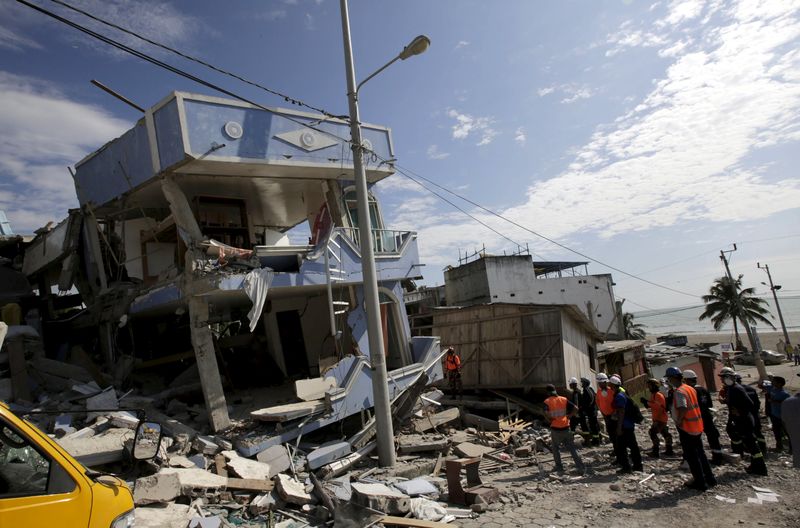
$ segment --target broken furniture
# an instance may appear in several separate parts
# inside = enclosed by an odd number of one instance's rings
[[[479,497],[484,502],[488,504],[499,498],[499,493],[497,489],[484,486],[480,478],[479,471],[480,457],[464,458],[445,461],[449,498],[449,502],[467,505],[475,504]],[[461,486],[461,473],[462,469],[466,471],[467,481],[467,488]]]

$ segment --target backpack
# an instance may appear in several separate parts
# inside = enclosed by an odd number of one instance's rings
[[[636,424],[640,424],[644,421],[644,417],[638,405],[629,396],[625,395],[626,399],[625,416]]]

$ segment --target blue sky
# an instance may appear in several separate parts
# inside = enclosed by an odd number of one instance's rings
[[[590,257],[684,293],[652,286],[614,271],[617,294],[631,311],[693,304],[722,270],[718,250],[739,243],[732,267],[752,287],[767,277],[755,264],[766,261],[788,294],[800,292],[800,2],[740,0],[497,2],[441,0],[349,1],[357,76],[360,80],[392,57],[415,35],[427,34],[433,42],[426,54],[396,64],[365,85],[361,94],[362,120],[392,127],[399,164]],[[146,108],[176,89],[205,93],[209,90],[113,50],[11,0],[0,3],[0,203],[17,231],[31,231],[50,220],[59,220],[77,203],[67,167],[133,125],[139,114],[88,84],[97,78]],[[333,0],[200,1],[71,0],[71,4],[338,115],[347,111],[339,3]],[[389,228],[417,230],[427,283],[442,283],[442,267],[456,263],[459,252],[486,245],[488,252],[513,251],[512,243],[469,219],[399,173],[378,186]],[[269,106],[286,106],[283,100],[206,70],[92,22],[48,0],[33,2]],[[514,241],[529,245],[538,259],[585,260],[461,201],[461,206]],[[590,271],[603,274],[608,268],[592,263]]]

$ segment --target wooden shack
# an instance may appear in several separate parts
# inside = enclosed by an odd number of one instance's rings
[[[631,396],[646,392],[646,382],[650,377],[645,359],[645,342],[640,340],[624,340],[622,341],[610,341],[603,344],[599,347],[598,358],[600,371],[604,372],[608,375],[619,374],[627,391]]]
[[[461,357],[463,388],[508,389],[524,389],[541,388],[550,383],[563,388],[571,376],[595,378],[597,344],[602,336],[586,316],[573,305],[529,305],[496,303],[457,308],[438,308],[434,310],[433,334],[440,336],[442,347],[453,346]]]

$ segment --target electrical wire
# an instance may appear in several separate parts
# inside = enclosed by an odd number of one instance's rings
[[[279,116],[301,126],[331,137],[339,141],[350,144],[351,140],[342,137],[329,131],[323,130],[273,109],[264,106],[224,88],[171,65],[108,37],[41,7],[24,0],[16,0],[17,2],[67,25],[100,41],[152,64],[211,89],[252,105],[257,108]]]
[[[52,2],[78,13],[107,26],[118,30],[133,37],[184,58],[188,60],[204,66],[212,70],[240,81],[244,83],[262,90],[273,95],[283,98],[285,102],[310,109],[322,114],[327,117],[345,120],[349,120],[349,116],[335,115],[321,108],[316,107],[305,102],[264,86],[241,76],[218,67],[205,61],[143,36],[133,31],[103,19],[86,11],[74,6],[60,0],[49,0]]]
[[[690,293],[672,288],[641,277],[611,265],[565,245],[553,239],[535,231],[480,204],[453,191],[409,169],[395,163],[395,169],[401,174],[412,181],[416,181],[414,177],[419,178],[476,207],[519,228],[559,247],[593,262],[629,277],[662,289],[697,299],[699,295]]]

